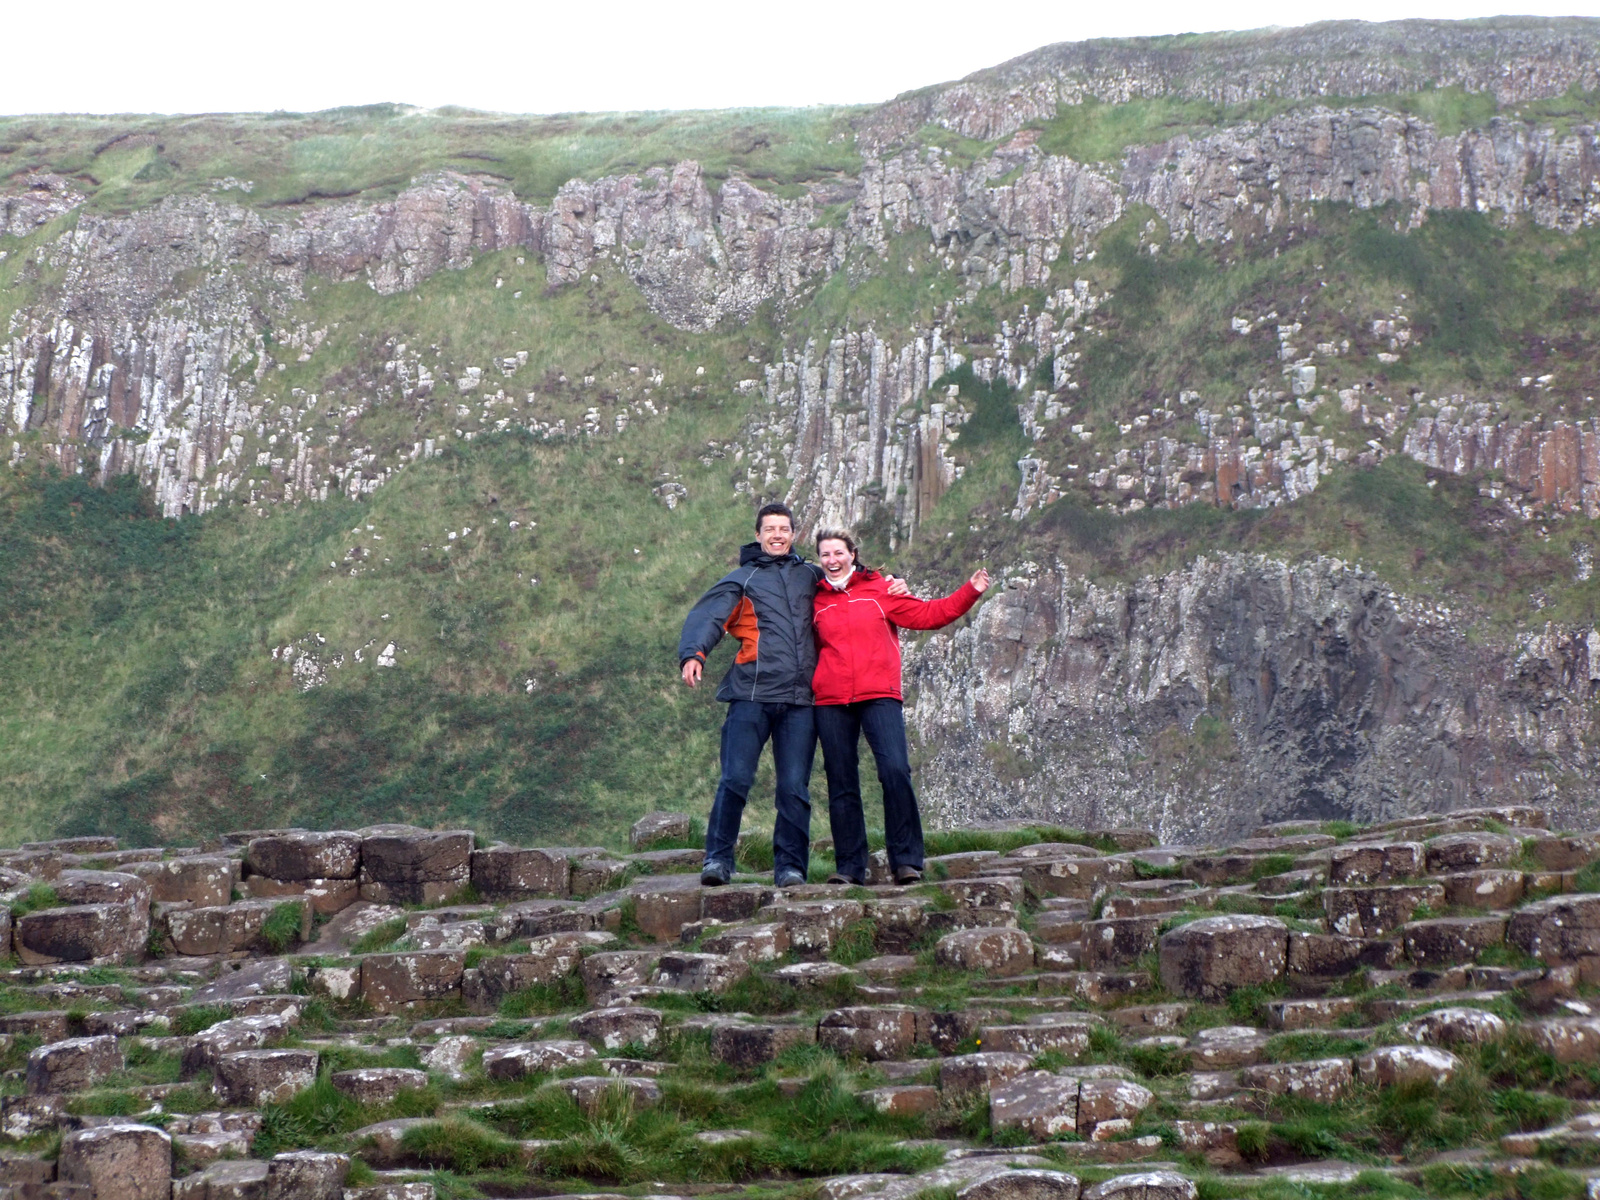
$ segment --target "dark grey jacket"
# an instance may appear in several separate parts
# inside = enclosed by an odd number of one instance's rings
[[[812,679],[817,660],[813,618],[815,593],[822,569],[792,553],[781,558],[771,557],[754,541],[741,547],[739,568],[728,573],[701,597],[688,615],[681,634],[678,653],[680,667],[692,657],[704,661],[726,632],[739,639],[740,647],[717,692],[716,699],[811,705]]]

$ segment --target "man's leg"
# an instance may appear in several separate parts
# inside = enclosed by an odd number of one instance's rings
[[[823,754],[828,790],[830,822],[837,872],[859,882],[866,881],[868,869],[868,845],[859,780],[859,746],[860,722],[856,705],[821,705],[814,709],[816,730]]]
[[[810,705],[770,705],[773,752],[776,775],[774,842],[775,878],[788,870],[797,871],[804,879],[808,870],[811,807],[809,781],[814,760],[816,740],[813,709]]]
[[[908,749],[901,701],[880,698],[859,705],[862,730],[874,755],[883,794],[886,839],[891,870],[907,865],[920,871],[924,865],[923,835],[917,803],[912,784]]]
[[[747,797],[754,780],[760,752],[770,734],[770,726],[763,704],[735,700],[730,703],[721,734],[720,780],[707,825],[705,865],[721,867],[729,874],[733,871],[737,838]]]

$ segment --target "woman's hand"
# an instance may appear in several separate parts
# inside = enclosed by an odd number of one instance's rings
[[[986,569],[980,568],[968,579],[971,586],[980,594],[987,590],[991,582],[990,576]]]
[[[886,593],[892,596],[904,596],[910,594],[910,590],[903,578],[896,577],[891,575],[884,576],[890,582]]]

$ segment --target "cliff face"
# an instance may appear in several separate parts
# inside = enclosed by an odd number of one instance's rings
[[[1546,630],[1528,634],[1511,650],[1469,644],[1462,614],[1409,602],[1370,575],[1333,559],[1295,565],[1250,557],[1212,554],[1181,571],[1123,586],[1099,586],[1049,566],[1028,565],[960,632],[932,636],[908,655],[908,722],[918,742],[922,799],[945,822],[1027,815],[1067,824],[1144,822],[1169,841],[1243,835],[1265,821],[1305,818],[1372,820],[1513,799],[1552,804],[1569,825],[1591,800],[1595,692],[1600,680],[1600,635]]]

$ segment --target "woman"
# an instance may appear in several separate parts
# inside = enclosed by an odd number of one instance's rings
[[[988,573],[981,568],[954,594],[936,601],[889,595],[887,579],[862,565],[852,535],[840,529],[823,529],[816,537],[825,578],[819,582],[815,599],[815,623],[820,652],[813,682],[815,727],[824,755],[836,868],[829,882],[865,883],[868,865],[868,845],[859,782],[858,744],[863,732],[873,752],[882,786],[889,863],[896,883],[907,884],[921,880],[924,854],[922,829],[912,782],[902,709],[899,628],[934,629],[947,625],[969,610],[991,583]]]

